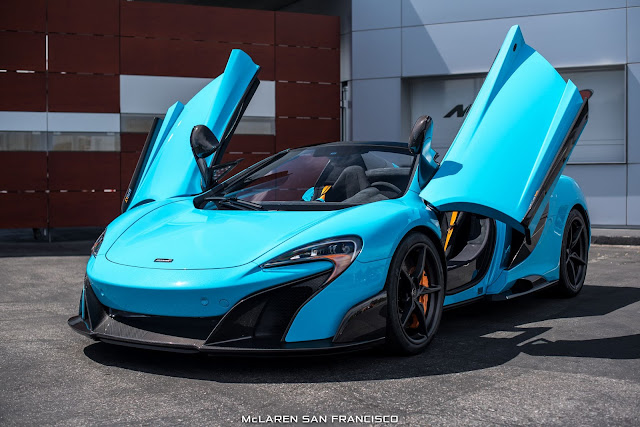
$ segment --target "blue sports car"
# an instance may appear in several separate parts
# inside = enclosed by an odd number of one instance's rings
[[[108,343],[185,352],[281,354],[349,350],[385,343],[398,354],[414,354],[424,350],[438,329],[443,309],[483,298],[510,299],[552,286],[565,297],[579,294],[585,279],[590,241],[589,219],[583,194],[573,179],[560,175],[587,121],[589,90],[580,92],[571,81],[565,82],[555,69],[527,43],[516,25],[509,32],[462,127],[440,163],[431,145],[433,121],[424,115],[414,125],[409,142],[335,142],[282,151],[231,176],[239,161],[221,162],[236,127],[258,85],[258,66],[242,51],[234,49],[224,72],[184,105],[177,102],[152,127],[122,205],[122,212],[95,242],[87,267],[78,313],[67,322],[75,331]]]

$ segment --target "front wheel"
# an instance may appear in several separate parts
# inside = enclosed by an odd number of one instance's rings
[[[386,283],[388,301],[387,308],[387,345],[394,353],[406,355],[417,354],[425,349],[437,331],[442,314],[445,292],[445,278],[444,269],[438,249],[431,239],[422,233],[414,232],[405,237],[399,246],[392,259]]]
[[[588,231],[586,222],[582,214],[577,209],[572,209],[568,216],[563,235],[562,246],[560,257],[560,262],[559,283],[557,289],[562,296],[571,297],[576,296],[582,288],[585,280],[587,268],[589,243]]]

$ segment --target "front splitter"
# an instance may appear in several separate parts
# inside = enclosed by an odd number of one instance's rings
[[[98,333],[90,330],[83,319],[78,314],[68,319],[68,325],[76,332],[91,339],[111,344],[146,349],[182,353],[203,353],[225,355],[231,355],[235,354],[242,355],[284,356],[330,354],[357,351],[377,346],[384,343],[384,338],[380,338],[352,343],[335,343],[330,339],[317,340],[291,343],[281,342],[274,344],[270,339],[269,342],[251,337],[243,339],[211,344],[207,344],[199,340],[165,336],[162,340],[150,340],[139,338],[125,337],[104,333]]]

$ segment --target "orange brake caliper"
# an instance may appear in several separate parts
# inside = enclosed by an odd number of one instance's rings
[[[424,313],[426,314],[427,310],[427,306],[429,295],[422,295],[419,297],[419,301],[423,306]],[[419,322],[417,316],[414,314],[412,314],[412,321],[408,328],[413,329],[419,327]],[[429,282],[428,277],[423,271],[423,275],[420,284],[425,287],[429,288]]]
[[[424,295],[420,295],[419,300],[422,304],[424,308],[424,312],[426,315],[427,309],[427,304],[429,296],[428,294]],[[423,275],[421,281],[421,286],[423,286],[427,288],[429,288],[429,280],[427,275],[423,272]]]

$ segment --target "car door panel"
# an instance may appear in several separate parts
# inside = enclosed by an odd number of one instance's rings
[[[508,224],[528,236],[535,227],[543,207],[551,192],[586,121],[587,104],[572,81],[566,82],[541,55],[525,43],[518,25],[510,30],[465,121],[436,173],[421,193],[421,197],[441,211],[465,211],[491,217]]]
[[[157,121],[149,136],[130,185],[125,195],[122,207],[122,212],[143,202],[151,200],[160,200],[182,195],[200,193],[201,178],[190,147],[189,139],[194,126],[203,124],[210,128],[221,144],[220,149],[214,154],[211,163],[219,162],[240,118],[259,83],[257,76],[260,67],[256,65],[246,53],[236,49],[232,51],[224,72],[201,90],[185,105],[178,101],[168,109],[164,119]]]

